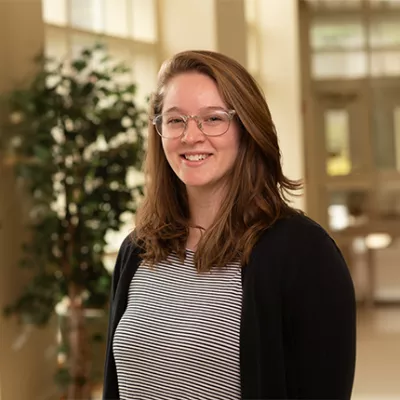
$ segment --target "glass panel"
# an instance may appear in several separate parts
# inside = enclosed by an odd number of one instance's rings
[[[365,191],[337,191],[329,194],[329,201],[328,212],[330,229],[335,231],[344,229],[353,226],[359,226],[365,224],[368,220],[369,198],[369,193]]]
[[[129,37],[128,18],[128,13],[127,0],[105,0],[105,33],[111,35],[123,37]]]
[[[396,168],[399,172],[400,170],[400,106],[399,106],[394,109],[394,130],[395,150]]]
[[[383,52],[375,52],[371,53],[371,76],[396,76],[400,75],[400,51],[387,51]]]
[[[314,49],[327,49],[331,48],[356,49],[362,48],[366,42],[366,37],[361,20],[357,21],[340,21],[336,22],[318,21],[314,22],[311,27],[310,34],[311,47]]]
[[[369,40],[372,47],[382,47],[387,46],[400,45],[400,24],[398,16],[397,18],[383,19],[378,19],[374,18],[370,26],[370,36]]]
[[[360,51],[355,51],[351,52],[333,52],[315,53],[312,57],[312,76],[317,79],[340,78],[354,78],[367,76],[367,57],[365,53]]]
[[[71,24],[74,27],[91,31],[95,32],[99,32],[104,30],[104,7],[103,0],[70,0]]]
[[[67,12],[66,0],[42,0],[42,4],[43,20],[47,23],[64,26],[67,24],[67,15],[66,10]]]
[[[130,0],[132,3],[132,21],[131,34],[133,38],[139,41],[152,42],[156,42],[157,38],[156,17],[156,13],[155,0],[149,0],[145,1],[141,0]]]
[[[333,109],[325,111],[325,142],[327,158],[326,163],[326,171],[329,176],[334,176],[347,175],[351,172],[350,143],[350,139],[349,116],[346,110]]]

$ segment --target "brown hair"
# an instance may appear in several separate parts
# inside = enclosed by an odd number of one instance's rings
[[[222,54],[209,51],[187,51],[176,54],[172,59],[165,63],[160,71],[158,86],[150,104],[150,114],[157,115],[162,111],[164,89],[172,77],[182,73],[197,72],[208,76],[214,80],[226,105],[236,111],[236,119],[241,131],[241,139],[238,157],[231,175],[230,188],[216,219],[210,228],[203,232],[195,256],[195,264],[198,271],[209,271],[213,266],[222,267],[235,260],[240,260],[242,265],[247,264],[253,247],[263,231],[279,219],[299,212],[288,205],[288,194],[301,188],[301,183],[287,178],[282,172],[280,151],[276,132],[267,103],[262,92],[253,78],[238,62]],[[144,200],[137,214],[135,239],[143,251],[141,257],[152,265],[166,258],[169,253],[176,252],[183,260],[189,231],[189,211],[187,195],[185,186],[174,173],[165,157],[160,136],[156,133],[154,125],[150,123],[145,171],[147,180]]]

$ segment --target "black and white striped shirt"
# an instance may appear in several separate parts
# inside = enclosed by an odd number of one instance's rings
[[[235,400],[241,399],[239,354],[240,324],[242,295],[241,272],[239,264],[234,263],[222,269],[200,274],[195,270],[193,259],[194,253],[188,249],[185,263],[180,262],[176,255],[170,255],[165,262],[158,264],[152,270],[144,264],[140,265],[134,276],[130,285],[127,308],[116,329],[113,344],[113,350],[117,370],[120,400],[146,400],[151,399],[186,400],[214,400],[218,399]]]

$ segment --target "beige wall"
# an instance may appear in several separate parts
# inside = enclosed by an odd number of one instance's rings
[[[4,319],[1,311],[0,322],[0,392],[1,400],[22,400],[45,399],[45,393],[52,388],[54,365],[54,357],[49,350],[49,345],[55,342],[54,327],[45,330],[25,329],[12,320]],[[0,93],[9,90],[15,82],[27,77],[32,70],[32,58],[38,53],[43,43],[43,27],[41,21],[41,13],[40,0],[23,1],[0,1]],[[17,266],[21,239],[23,235],[23,205],[15,184],[11,168],[0,162],[0,309],[17,296],[26,278]]]
[[[276,125],[283,157],[283,165],[284,171],[291,179],[302,179],[304,175],[303,136],[302,126],[300,56],[298,5],[298,0],[288,0],[270,1],[256,0],[259,41],[260,79]],[[295,199],[294,204],[298,207],[305,209],[304,197]]]
[[[161,59],[165,60],[181,50],[213,50],[220,51],[236,59],[245,65],[246,61],[246,25],[244,11],[244,0],[159,0],[160,10],[160,37]]]
[[[215,0],[216,26],[216,49],[235,59],[245,66],[247,66],[247,30],[244,0]]]
[[[190,49],[215,50],[216,46],[214,0],[160,0],[160,35],[161,59],[165,60],[177,52]]]

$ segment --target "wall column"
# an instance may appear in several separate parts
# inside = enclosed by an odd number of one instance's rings
[[[283,157],[283,166],[285,174],[292,179],[304,179],[304,160],[302,120],[301,87],[301,74],[298,0],[287,0],[271,1],[257,0],[257,22],[259,38],[259,70],[260,78],[277,130]],[[305,201],[304,197],[294,199],[294,206],[305,209]]]
[[[53,398],[53,375],[55,371],[55,355],[50,346],[55,343],[55,326],[39,330],[18,325],[13,319],[4,319],[3,308],[17,297],[28,278],[26,273],[18,268],[18,261],[21,254],[20,247],[22,239],[26,238],[23,211],[23,199],[16,186],[12,169],[0,159],[0,355],[0,400],[18,399],[25,400]],[[7,92],[20,82],[27,79],[33,71],[32,61],[42,48],[44,41],[44,26],[43,26],[40,0],[19,1],[15,0],[0,1],[0,94]],[[0,109],[0,132],[6,117],[5,110]]]
[[[216,26],[217,50],[235,59],[247,68],[247,28],[245,12],[244,0],[215,0]]]
[[[178,52],[186,50],[208,50],[219,51],[236,59],[246,66],[246,26],[244,10],[244,0],[159,0],[159,30],[161,53],[161,60],[163,61]]]

